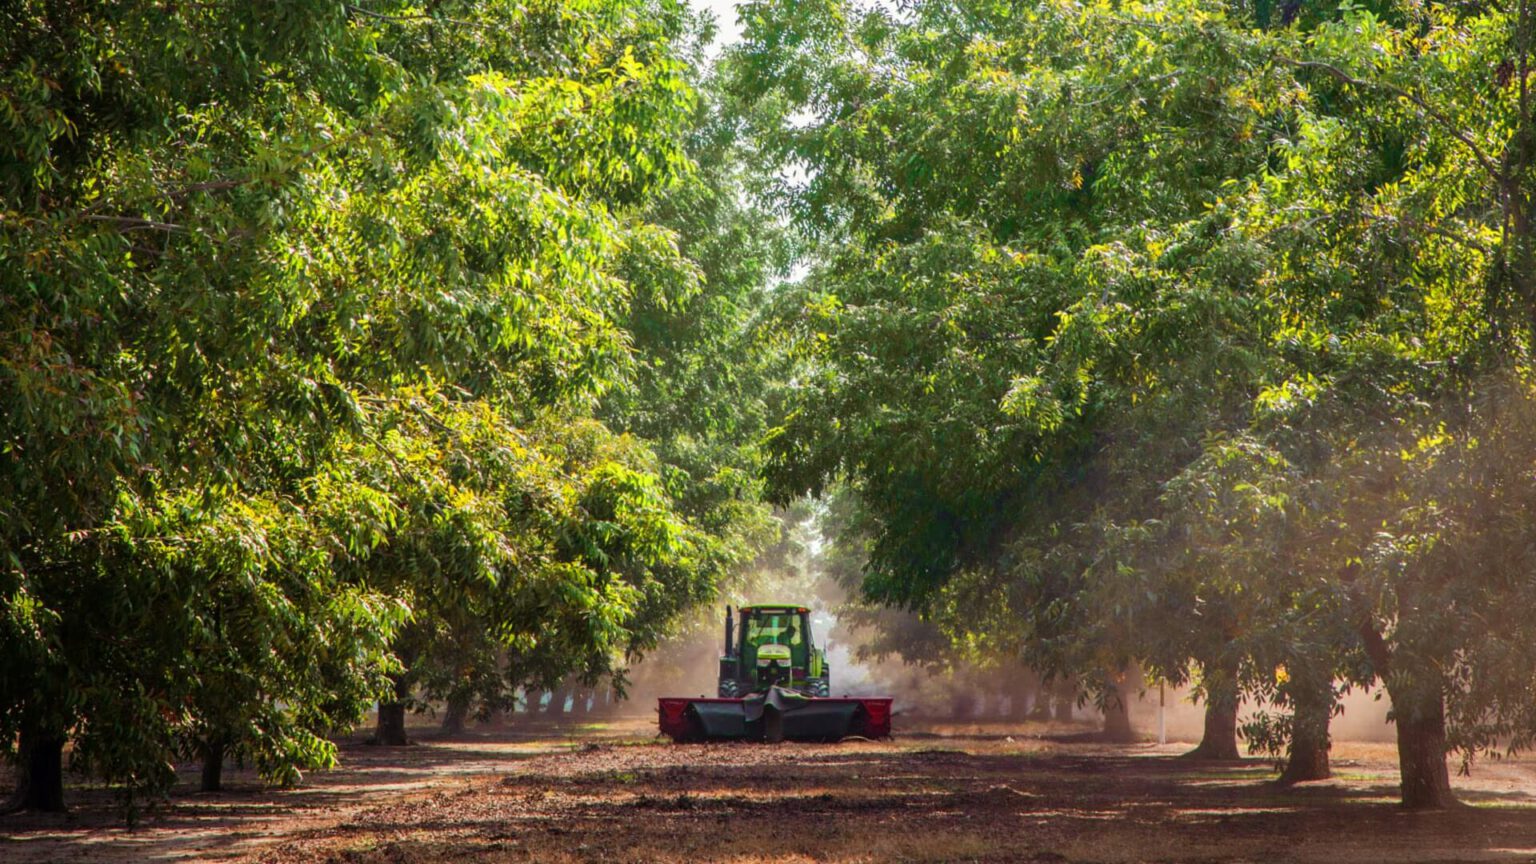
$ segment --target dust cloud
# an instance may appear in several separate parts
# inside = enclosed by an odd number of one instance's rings
[[[629,669],[628,702],[621,710],[627,713],[653,712],[656,698],[666,696],[715,696],[719,659],[723,651],[725,606],[723,602],[697,612],[681,633]],[[832,675],[832,693],[839,696],[883,695],[869,667],[857,658],[857,646],[835,636],[841,634],[835,611],[827,605],[812,602],[811,626],[815,644],[826,648]]]
[[[1366,742],[1395,742],[1395,728],[1387,722],[1388,702],[1379,687],[1369,690],[1355,688],[1340,699],[1342,712],[1334,717],[1330,725],[1330,734],[1335,741]],[[1198,743],[1203,733],[1204,705],[1192,702],[1190,687],[1166,688],[1163,698],[1167,737],[1168,741]],[[1160,693],[1155,685],[1142,690],[1131,711],[1133,724],[1141,735],[1156,737]],[[1239,725],[1248,722],[1259,708],[1247,700],[1239,710]]]
[[[1100,715],[1091,704],[1078,704],[1076,695],[1058,685],[1050,688],[1022,667],[1014,670],[957,668],[905,663],[893,656],[878,660],[861,659],[861,630],[841,625],[833,606],[813,603],[812,628],[817,644],[827,647],[834,696],[892,696],[898,719],[968,722],[1064,719],[1063,701],[1072,720],[1086,725],[1099,723]],[[622,713],[634,715],[653,714],[658,696],[714,696],[723,638],[724,603],[699,611],[682,632],[629,670],[628,700],[619,707]],[[1141,688],[1131,709],[1132,723],[1143,738],[1154,739],[1157,733],[1160,697],[1168,741],[1198,743],[1203,729],[1203,705],[1192,702],[1190,687],[1167,688],[1161,693],[1154,683]],[[1342,710],[1332,721],[1331,734],[1337,742],[1392,742],[1395,730],[1386,720],[1389,704],[1380,689],[1355,688],[1341,698]],[[1240,724],[1250,719],[1259,706],[1246,702],[1238,715]]]

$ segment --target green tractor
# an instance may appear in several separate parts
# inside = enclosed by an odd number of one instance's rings
[[[727,605],[725,624],[725,650],[720,660],[717,695],[724,698],[737,698],[753,693],[765,693],[774,686],[812,697],[830,697],[830,673],[824,650],[813,643],[808,608],[776,604],[739,607],[739,627]]]
[[[720,658],[716,698],[662,697],[658,703],[660,730],[678,742],[735,739],[770,741],[793,740],[833,741],[852,736],[871,738],[890,737],[892,700],[888,697],[831,697],[826,651],[814,644],[808,608],[791,604],[741,606],[734,615],[726,606],[724,652]]]

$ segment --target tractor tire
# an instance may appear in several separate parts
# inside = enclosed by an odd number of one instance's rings
[[[762,719],[764,734],[764,740],[768,743],[781,743],[784,739],[784,731],[783,716],[781,712],[769,706],[764,711]]]
[[[729,678],[720,680],[718,684],[717,695],[722,698],[736,698],[740,696],[740,690],[738,681]]]

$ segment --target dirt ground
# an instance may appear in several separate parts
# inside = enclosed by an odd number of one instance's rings
[[[893,741],[813,745],[675,745],[650,738],[642,721],[628,724],[465,736],[398,750],[343,744],[343,768],[313,776],[299,790],[264,790],[244,771],[230,774],[231,791],[210,796],[184,790],[131,831],[125,828],[107,790],[71,787],[69,816],[0,816],[0,862],[213,861],[258,864],[412,862],[882,862],[1529,861],[1536,860],[1536,759],[1482,764],[1454,782],[1468,807],[1442,813],[1408,814],[1395,807],[1395,755],[1390,745],[1341,743],[1335,748],[1336,779],[1288,790],[1275,788],[1271,766],[1260,760],[1214,765],[1177,758],[1188,745],[1110,747],[1052,737],[1065,730],[1030,726],[909,727]],[[196,788],[191,765],[183,787]]]

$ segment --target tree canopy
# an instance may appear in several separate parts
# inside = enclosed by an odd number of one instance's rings
[[[718,402],[694,454],[667,427],[642,422],[619,394],[639,388],[656,413],[688,411],[691,396],[641,373],[661,357],[641,309],[707,335],[675,340],[680,357],[696,343],[740,341],[748,316],[718,309],[754,296],[776,265],[715,272],[679,239],[703,244],[715,225],[667,224],[663,201],[681,187],[732,190],[701,178],[690,142],[708,122],[689,65],[702,24],[675,2],[405,3],[21,4],[3,11],[0,164],[0,330],[0,436],[6,456],[0,471],[0,656],[0,740],[24,765],[20,804],[57,806],[56,778],[61,745],[71,743],[72,764],[135,792],[165,788],[173,754],[245,752],[276,782],[334,758],[326,733],[350,727],[374,698],[395,703],[419,682],[430,696],[479,674],[477,695],[493,700],[526,682],[615,675],[772,534],[751,476],[752,398]]]
[[[1382,685],[1391,698],[1408,806],[1449,804],[1447,757],[1522,750],[1536,740],[1536,642],[1530,631],[1536,248],[1530,6],[1181,0],[996,0],[866,5],[837,0],[752,0],[739,6],[745,41],[706,61],[710,25],[676,0],[480,0],[177,4],[27,0],[0,9],[0,636],[0,747],[21,766],[17,805],[61,807],[60,756],[134,795],[164,790],[181,758],[246,757],[277,783],[335,759],[331,739],[379,701],[381,739],[408,706],[438,699],[490,713],[560,681],[613,682],[736,576],[786,554],[784,522],[770,509],[817,495],[836,570],[892,645],[1076,679],[1108,707],[1133,685],[1128,670],[1199,687],[1212,754],[1235,752],[1236,701],[1244,695],[1283,709],[1248,728],[1251,741],[1326,758],[1326,726],[1340,688]]]
[[[1530,585],[1522,555],[1524,407],[1530,403],[1529,184],[1528,10],[1388,4],[1323,8],[1202,2],[921,4],[896,8],[788,1],[745,4],[746,43],[736,56],[737,96],[766,118],[757,135],[786,168],[781,200],[814,251],[811,273],[779,302],[800,365],[769,443],[772,487],[785,496],[847,482],[869,515],[863,594],[949,622],[955,638],[1005,639],[1041,670],[1111,677],[1131,661],[1162,677],[1245,691],[1300,706],[1299,678],[1333,698],[1333,681],[1386,685],[1401,743],[1405,804],[1431,807],[1449,800],[1444,754],[1527,746],[1528,648],[1510,605]]]

